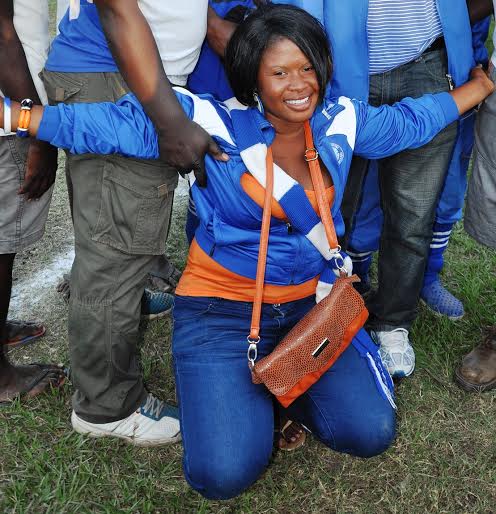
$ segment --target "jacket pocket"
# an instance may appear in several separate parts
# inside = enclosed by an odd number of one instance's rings
[[[169,229],[174,190],[177,184],[177,173],[171,168],[164,165],[150,164],[146,162],[114,156],[107,158],[104,166],[100,211],[92,236],[92,240],[111,246],[129,254],[159,255],[165,252],[165,244]]]

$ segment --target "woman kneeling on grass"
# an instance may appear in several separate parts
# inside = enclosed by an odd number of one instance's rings
[[[274,421],[273,398],[264,386],[253,384],[247,362],[247,343],[254,295],[265,181],[265,158],[269,147],[274,159],[274,188],[258,356],[268,355],[288,331],[328,292],[335,277],[323,255],[330,249],[309,232],[320,223],[305,153],[304,123],[309,121],[318,153],[329,206],[338,235],[344,230],[339,208],[353,151],[366,158],[379,159],[408,148],[421,146],[493,91],[493,84],[480,69],[473,70],[471,82],[449,93],[441,93],[378,108],[351,99],[324,97],[332,68],[327,38],[320,24],[303,10],[282,5],[258,8],[236,31],[227,48],[225,64],[237,100],[221,103],[208,96],[195,96],[182,89],[176,89],[177,98],[188,115],[213,135],[229,159],[221,162],[206,156],[208,185],[201,189],[191,176],[193,196],[201,222],[190,250],[187,265],[175,295],[173,350],[184,451],[184,473],[191,486],[209,499],[230,499],[248,488],[267,468],[272,451]],[[386,450],[395,436],[395,413],[391,381],[384,372],[377,348],[363,328],[327,373],[287,409],[288,417],[302,424],[332,450],[369,458]],[[120,154],[142,158],[157,159],[159,151],[153,125],[134,96],[126,95],[116,103],[65,105],[33,108],[29,134],[76,153]],[[116,177],[105,177],[103,188],[127,187]],[[142,203],[153,209],[153,200],[159,193],[151,188]],[[17,119],[18,105],[14,105],[12,119]]]

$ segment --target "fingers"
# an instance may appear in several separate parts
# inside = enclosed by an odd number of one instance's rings
[[[40,199],[48,189],[54,184],[55,174],[31,173],[26,172],[26,177],[22,186],[18,191],[18,194],[25,195],[28,201]]]
[[[205,167],[205,163],[203,158],[196,160],[193,165],[193,170],[198,186],[202,187],[206,187],[207,183],[207,179]]]
[[[226,153],[222,152],[220,148],[215,141],[211,138],[207,149],[207,153],[208,153],[217,160],[220,160],[225,162],[229,160],[229,156]]]

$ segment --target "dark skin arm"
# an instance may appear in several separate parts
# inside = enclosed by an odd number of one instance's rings
[[[224,57],[226,47],[234,31],[236,30],[237,24],[222,18],[218,15],[213,8],[209,6],[208,10],[207,27],[207,40],[212,49],[222,58]],[[266,3],[266,0],[255,0],[255,4],[257,7]]]
[[[175,167],[183,174],[193,170],[200,186],[206,184],[204,157],[207,152],[219,160],[228,160],[228,156],[222,153],[211,137],[198,125],[187,118],[181,108],[165,74],[160,56],[152,33],[146,20],[138,7],[137,0],[95,0],[102,26],[119,69],[129,87],[137,96],[157,130],[161,155],[164,161]]]
[[[0,4],[0,88],[6,96],[18,101],[29,97],[37,104],[41,103],[30,73],[23,48],[15,30],[13,19],[14,14],[13,5],[13,0],[3,0]],[[46,142],[31,140],[28,152],[24,182],[18,193],[23,194],[30,200],[39,198],[49,189],[54,182],[57,168],[57,149]]]
[[[212,49],[222,58],[224,57],[225,50],[230,39],[237,26],[235,23],[223,19],[217,15],[213,8],[209,6],[208,10],[207,25],[207,40]]]
[[[467,7],[469,14],[470,19],[470,23],[473,24],[480,21],[488,16],[493,13],[494,4],[492,0],[467,0]]]

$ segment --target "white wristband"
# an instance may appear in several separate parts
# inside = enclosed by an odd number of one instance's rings
[[[4,99],[4,121],[3,125],[5,134],[7,135],[11,133],[11,102],[10,98],[6,97]]]

